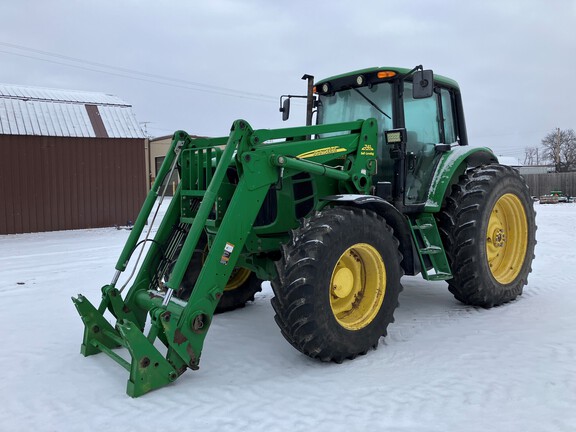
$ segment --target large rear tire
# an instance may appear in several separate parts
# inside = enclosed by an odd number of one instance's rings
[[[255,273],[247,269],[239,267],[235,267],[225,288],[222,296],[215,310],[215,314],[231,311],[245,306],[247,302],[254,301],[255,294],[261,291],[262,280],[258,279]],[[199,241],[196,249],[193,254],[188,268],[184,276],[180,289],[175,292],[175,296],[180,299],[186,301],[190,298],[191,294],[204,262],[208,251],[206,234],[203,234]]]
[[[536,223],[533,203],[527,186],[518,172],[507,166],[495,164],[475,168],[462,175],[445,202],[442,210],[439,215],[439,227],[454,278],[448,281],[450,292],[460,301],[466,304],[488,308],[511,301],[521,294],[531,271],[531,264],[534,257]]]
[[[393,314],[398,304],[398,297],[401,290],[401,256],[398,250],[398,242],[389,226],[376,213],[356,208],[336,207],[319,212],[292,234],[292,239],[283,249],[283,257],[278,264],[278,277],[271,282],[275,296],[271,301],[276,314],[275,319],[283,335],[296,349],[310,357],[325,361],[341,362],[365,353],[371,348],[376,348],[380,337],[387,335],[387,326],[394,321]]]

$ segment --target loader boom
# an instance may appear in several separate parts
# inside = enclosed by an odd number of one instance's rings
[[[375,147],[377,142],[377,125],[374,119],[346,123],[274,130],[253,130],[247,122],[239,120],[234,123],[223,150],[219,149],[224,139],[207,139],[193,140],[182,130],[175,134],[168,154],[116,265],[117,272],[123,272],[127,267],[159,192],[163,179],[169,175],[175,163],[179,164],[182,179],[134,282],[123,300],[116,286],[117,278],[102,288],[102,300],[97,310],[81,295],[73,300],[85,324],[82,354],[87,355],[104,352],[131,372],[126,392],[134,398],[171,382],[188,368],[198,369],[203,344],[219,300],[248,239],[254,238],[254,222],[271,187],[282,187],[282,182],[300,172],[329,177],[340,183],[342,190],[365,194],[372,188],[371,179],[376,169]],[[213,233],[210,248],[191,296],[186,304],[171,298],[173,292],[179,289],[201,235],[206,231]],[[113,349],[119,346],[125,347],[130,352],[131,362],[124,361]],[[231,185],[226,178],[232,165],[238,172],[238,184]],[[273,266],[256,269],[271,280],[275,275]],[[165,357],[152,344],[157,338],[168,348]],[[113,328],[102,316],[107,309],[117,321]],[[271,239],[279,248],[286,234]],[[143,334],[147,319],[151,322],[147,335]],[[161,269],[156,274],[151,275],[151,269]],[[296,228],[296,221],[286,229]]]

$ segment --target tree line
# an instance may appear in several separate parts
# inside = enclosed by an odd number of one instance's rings
[[[553,164],[555,168],[556,172],[576,171],[576,134],[573,129],[562,130],[558,128],[547,134],[541,141],[541,147],[526,147],[524,165],[532,165]]]

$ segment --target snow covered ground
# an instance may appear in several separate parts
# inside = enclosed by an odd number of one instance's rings
[[[511,304],[489,310],[470,308],[455,301],[443,282],[426,283],[419,277],[406,277],[395,322],[377,351],[340,365],[315,362],[296,351],[284,340],[274,322],[269,285],[247,308],[217,316],[206,340],[199,372],[186,371],[174,384],[133,400],[125,394],[127,372],[103,354],[86,358],[79,354],[83,325],[69,297],[81,292],[97,304],[100,287],[111,280],[115,262],[129,231],[106,229],[0,236],[0,431],[150,431],[154,430],[257,431],[459,431],[551,432],[576,430],[576,300],[574,276],[576,269],[576,204],[537,205],[537,247],[532,276],[523,296]]]

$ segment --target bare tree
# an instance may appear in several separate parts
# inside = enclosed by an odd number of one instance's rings
[[[525,155],[524,164],[525,166],[534,165],[538,165],[539,163],[539,149],[536,147],[526,147],[525,150]]]
[[[541,142],[544,148],[543,157],[554,164],[557,172],[564,172],[576,169],[576,134],[573,129],[561,130],[558,127],[556,130],[547,134]]]

